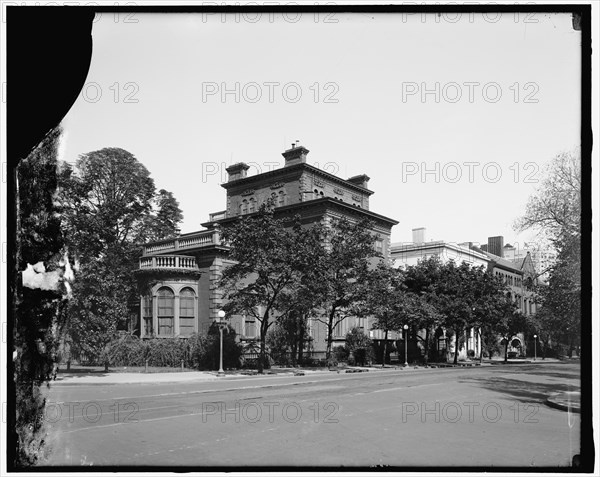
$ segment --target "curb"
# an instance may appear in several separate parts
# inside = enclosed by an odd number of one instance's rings
[[[555,393],[547,397],[545,403],[550,407],[561,410],[570,412],[579,413],[581,412],[580,404],[581,394],[579,391],[571,391],[569,392],[565,392]]]

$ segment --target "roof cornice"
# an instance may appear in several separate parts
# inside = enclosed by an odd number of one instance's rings
[[[300,163],[289,166],[285,166],[281,168],[233,181],[222,183],[221,187],[228,189],[238,186],[247,186],[253,182],[268,179],[273,179],[287,174],[287,173],[307,170],[327,179],[343,185],[355,191],[372,195],[374,192],[368,189],[364,188],[309,164],[305,163]]]
[[[384,222],[392,226],[396,225],[400,222],[398,221],[370,211],[335,199],[330,197],[325,197],[317,199],[311,200],[285,206],[275,208],[275,214],[293,213],[294,211],[322,206],[347,210],[349,209],[353,212],[359,215],[363,215],[370,219]],[[252,214],[239,215],[232,217],[230,217],[206,224],[225,224],[230,223],[242,217],[250,217],[259,213],[255,212]]]

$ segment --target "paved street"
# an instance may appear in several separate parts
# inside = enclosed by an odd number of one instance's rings
[[[579,363],[546,363],[466,368],[390,370],[355,374],[326,373],[303,376],[279,376],[230,378],[201,382],[95,385],[54,385],[48,397],[49,442],[54,450],[48,465],[268,466],[272,465],[307,466],[569,466],[573,455],[579,452],[579,415],[548,407],[543,401],[553,392],[579,390]]]

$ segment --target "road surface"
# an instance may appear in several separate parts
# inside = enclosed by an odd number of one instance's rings
[[[573,455],[579,453],[580,415],[551,408],[543,403],[551,392],[579,390],[579,368],[577,364],[547,363],[438,369],[401,369],[352,374],[335,373],[301,376],[277,376],[230,378],[209,382],[109,385],[54,385],[49,391],[46,418],[49,429],[48,441],[53,453],[44,465],[143,466],[234,466],[370,466],[570,466]]]

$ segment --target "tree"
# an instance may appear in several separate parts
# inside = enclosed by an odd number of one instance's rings
[[[401,271],[382,261],[372,270],[368,271],[362,279],[362,288],[361,293],[364,297],[357,307],[358,316],[371,316],[375,319],[372,325],[373,329],[378,329],[384,331],[384,340],[382,366],[384,368],[387,357],[387,347],[388,335],[390,331],[396,331],[402,328],[400,310],[405,300],[405,287],[403,283],[403,275]]]
[[[346,334],[345,341],[345,346],[347,350],[354,358],[356,364],[364,365],[369,356],[372,349],[372,341],[364,332],[362,328],[354,327]]]
[[[511,339],[518,333],[526,330],[528,326],[528,321],[525,315],[522,314],[517,305],[510,297],[505,297],[504,301],[500,306],[500,310],[501,318],[495,324],[493,328],[495,330],[504,338],[504,362],[507,362],[508,356],[508,346]]]
[[[304,230],[299,221],[295,220],[291,228],[282,220],[273,218],[272,204],[267,203],[262,205],[256,215],[242,217],[231,225],[223,227],[222,238],[230,247],[230,259],[236,262],[224,270],[219,285],[223,290],[223,296],[228,302],[223,308],[230,313],[252,315],[260,324],[260,354],[258,369],[261,374],[268,363],[266,353],[266,337],[270,327],[278,316],[287,315],[293,308],[293,304],[288,297],[300,286],[302,274],[314,264],[315,256],[319,253],[320,227],[312,227]]]
[[[563,342],[568,346],[570,355],[581,333],[581,295],[582,291],[579,261],[579,241],[572,240],[569,246],[565,246],[558,256],[557,261],[550,273],[548,284],[536,287],[536,293],[540,307],[536,317],[536,331],[540,338],[545,337],[548,342],[558,343]]]
[[[532,229],[543,235],[547,236],[558,253],[557,261],[550,271],[548,285],[537,288],[539,310],[536,322],[539,329],[537,334],[553,340],[566,340],[571,351],[576,339],[580,336],[581,324],[581,295],[582,291],[581,278],[581,168],[579,151],[571,151],[556,155],[546,168],[539,188],[529,199],[525,213],[515,224],[515,229],[521,231]]]
[[[290,312],[278,318],[275,325],[269,332],[267,338],[267,342],[271,351],[271,356],[280,364],[291,364],[293,367],[302,362],[303,350],[305,345],[309,340],[307,316],[296,312]]]
[[[437,257],[432,257],[421,260],[415,265],[407,267],[405,274],[405,284],[408,290],[417,295],[420,302],[416,310],[416,322],[418,329],[425,329],[424,347],[425,363],[428,364],[430,337],[434,331],[442,322],[443,317],[434,305],[437,299],[435,291],[435,287],[441,278],[442,265],[440,261]]]
[[[124,327],[128,317],[127,303],[139,298],[137,284],[133,275],[141,250],[140,244],[150,239],[154,240],[172,236],[174,228],[181,219],[181,212],[172,194],[163,190],[156,194],[154,183],[148,171],[131,153],[119,148],[107,148],[81,155],[74,166],[64,163],[59,173],[59,189],[57,200],[62,215],[65,233],[65,244],[75,263],[76,279],[69,305],[67,331],[71,340],[73,351],[96,362],[118,329]]]
[[[171,192],[164,189],[160,189],[154,199],[154,207],[157,213],[150,215],[145,236],[145,240],[155,241],[175,237],[179,230],[179,225],[183,219],[183,215],[179,207],[179,203]]]
[[[511,300],[506,297],[507,290],[505,285],[488,270],[485,270],[483,266],[471,267],[468,263],[464,262],[457,266],[452,260],[441,265],[439,279],[434,286],[434,292],[431,296],[436,309],[444,316],[442,325],[454,331],[455,346],[454,363],[457,364],[459,348],[459,340],[465,330],[472,328],[489,332],[500,329],[500,321],[508,316],[506,309],[507,299],[514,306]]]
[[[581,168],[579,151],[572,151],[559,154],[546,166],[540,186],[528,201],[525,214],[515,222],[515,228],[519,231],[530,229],[538,230],[549,237],[551,241],[558,245],[572,237],[580,237],[581,233]]]
[[[385,262],[380,262],[376,268],[367,273],[362,292],[365,297],[358,309],[361,316],[374,316],[373,328],[382,330],[384,334],[384,341],[382,367],[387,359],[387,347],[389,331],[402,331],[405,323],[414,329],[431,328],[430,320],[437,320],[439,316],[433,306],[428,303],[423,295],[412,292],[406,285],[406,272],[401,269],[397,269]],[[426,354],[428,350],[426,346]]]
[[[475,276],[475,285],[472,291],[473,296],[471,325],[476,329],[481,340],[482,346],[479,358],[483,360],[483,348],[485,347],[491,355],[496,343],[499,330],[499,326],[506,318],[506,313],[513,313],[512,308],[518,307],[512,300],[507,298],[509,290],[500,277],[496,276],[489,270],[485,270],[481,267],[473,269]]]
[[[209,327],[204,347],[204,353],[199,365],[206,369],[211,369],[215,370],[219,369],[220,349],[220,335],[219,326],[213,322]],[[223,332],[223,365],[225,369],[232,368],[238,368],[240,364],[240,360],[242,353],[242,347],[236,340],[236,333],[234,329],[231,325],[227,325]]]
[[[470,265],[464,262],[457,266],[452,260],[442,265],[441,270],[440,278],[435,287],[435,306],[444,317],[443,324],[446,328],[451,328],[454,332],[455,344],[454,363],[457,364],[459,349],[459,339],[462,333],[470,324],[474,299],[472,295],[473,287],[471,269]]]
[[[70,243],[77,246],[77,252],[83,256],[97,256],[113,245],[141,242],[145,238],[147,218],[152,212],[152,204],[155,194],[155,186],[149,172],[131,153],[119,148],[106,148],[101,150],[83,154],[77,160],[75,170],[67,164],[63,168],[61,201],[65,206],[65,213],[70,220]]]
[[[375,237],[371,231],[372,227],[368,221],[353,223],[344,218],[342,219],[333,219],[327,229],[325,239],[321,244],[321,252],[318,259],[311,262],[315,272],[311,275],[316,284],[312,288],[319,291],[315,299],[323,313],[316,320],[326,325],[327,332],[327,348],[326,355],[328,362],[331,360],[333,333],[336,327],[347,318],[358,313],[356,308],[362,299],[362,284],[369,269],[370,260],[381,256],[374,248]]]
[[[15,281],[14,293],[11,297],[15,311],[13,333],[14,357],[13,361],[15,392],[15,413],[8,413],[7,433],[15,446],[15,465],[22,467],[34,466],[46,453],[45,440],[46,431],[44,415],[45,399],[42,385],[53,377],[56,371],[56,354],[58,350],[60,334],[65,322],[65,308],[68,291],[65,285],[62,222],[54,201],[57,184],[57,153],[61,129],[57,128],[48,133],[39,145],[17,165],[16,231],[15,264],[21,275],[14,275]],[[33,274],[33,280],[26,279],[26,271],[35,265],[37,269]]]

